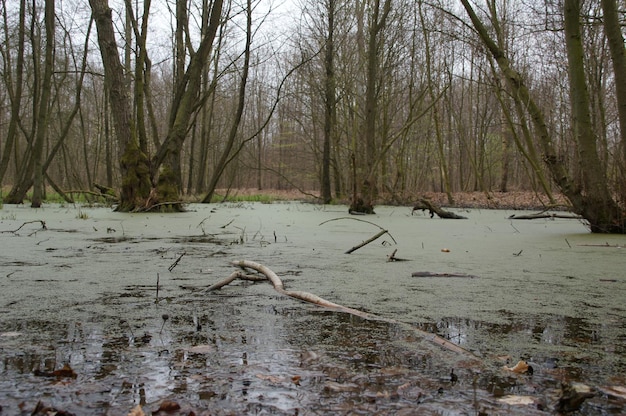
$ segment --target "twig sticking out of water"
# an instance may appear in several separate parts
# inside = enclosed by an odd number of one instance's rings
[[[163,322],[161,328],[159,332],[159,334],[161,334],[163,329],[166,322],[169,318],[169,315],[167,314],[163,314],[162,316]]]
[[[184,251],[177,259],[174,263],[169,266],[168,270],[171,272],[178,264],[182,258],[186,253]]]

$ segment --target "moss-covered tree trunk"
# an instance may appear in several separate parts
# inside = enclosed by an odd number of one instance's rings
[[[120,60],[113,27],[112,12],[108,5],[107,0],[89,0],[98,35],[98,42],[105,72],[105,82],[107,87],[118,151],[122,155],[120,162],[122,181],[119,204],[117,210],[126,212],[149,209],[151,202],[151,193],[152,189],[149,160],[139,146],[132,111],[130,95],[125,83],[124,70]]]
[[[349,211],[355,213],[363,213],[370,214],[374,213],[374,202],[378,195],[378,181],[380,144],[376,141],[377,133],[377,122],[379,107],[379,88],[380,56],[382,52],[383,38],[382,33],[386,25],[391,8],[391,0],[385,0],[381,6],[381,0],[375,0],[371,10],[370,24],[368,34],[366,70],[365,113],[365,118],[362,128],[362,135],[365,146],[364,177],[361,181],[360,195],[354,194]]]
[[[198,49],[191,57],[187,69],[178,83],[173,105],[168,134],[153,161],[154,165],[160,167],[157,185],[157,193],[162,202],[171,201],[177,201],[178,197],[183,191],[180,179],[180,152],[187,133],[188,127],[201,87],[202,75],[207,62],[211,54],[213,44],[220,24],[223,0],[215,0],[212,6],[207,28],[203,31],[204,35]],[[168,204],[174,210],[180,208],[180,204]]]

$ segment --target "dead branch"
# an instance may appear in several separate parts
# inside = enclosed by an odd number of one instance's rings
[[[186,253],[187,252],[183,252],[176,260],[176,261],[169,266],[168,269],[169,272],[173,272],[172,271],[178,264],[182,258]]]
[[[445,273],[423,272],[413,272],[411,276],[414,277],[452,277],[473,278],[477,278],[478,276],[462,273]]]
[[[0,233],[12,233],[17,235],[17,232],[22,229],[25,225],[35,223],[40,223],[42,227],[41,226],[41,230],[47,230],[47,227],[45,221],[41,220],[35,220],[31,221],[28,221],[23,223],[21,226],[14,230],[10,230],[0,231]]]
[[[389,232],[386,230],[382,230],[377,233],[377,234],[357,245],[345,252],[345,254],[350,254],[355,251],[364,246],[374,241],[380,237]]]
[[[66,190],[65,189],[64,194],[78,194],[91,195],[104,198],[111,201],[117,201],[118,199],[116,196],[99,192],[92,191],[88,190]]]
[[[396,257],[397,249],[395,249],[391,254],[387,256],[387,262],[402,261],[408,261],[408,259],[400,258]]]
[[[349,254],[374,241],[383,235],[387,233],[396,245],[397,243],[391,234],[385,229],[376,224],[369,221],[357,218],[347,217],[339,217],[341,218],[336,218],[325,221],[319,224],[320,226],[332,221],[347,219],[352,220],[363,222],[373,225],[380,229],[381,231],[369,239],[353,247],[344,253]]]
[[[533,214],[516,215],[514,214],[508,217],[508,219],[529,220],[547,218],[553,219],[557,218],[564,219],[575,219],[579,220],[583,219],[581,216],[573,214],[569,214],[550,213],[543,211],[542,212]]]
[[[285,290],[283,283],[276,273],[264,265],[251,261],[243,260],[231,263],[244,270],[234,272],[227,278],[207,288],[206,291],[210,291],[218,289],[230,283],[238,278],[248,279],[249,276],[242,272],[249,268],[262,274],[273,284],[275,290],[279,293],[302,301],[360,317],[364,319],[380,321],[398,325],[408,325],[404,323],[393,319],[382,317],[338,304],[327,300],[308,292]],[[465,356],[480,363],[480,359],[469,351],[435,334],[430,333],[411,326],[411,329],[427,340],[448,350]]]
[[[444,210],[434,203],[424,198],[420,198],[418,203],[414,206],[411,215],[415,210],[420,210],[424,211],[428,210],[432,219],[436,213],[441,219],[467,219],[467,217],[462,216],[449,211]]]

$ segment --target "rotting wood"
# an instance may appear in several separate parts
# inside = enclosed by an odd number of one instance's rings
[[[425,339],[448,350],[464,356],[469,359],[474,360],[479,364],[482,364],[482,360],[470,351],[439,336],[419,329],[397,320],[383,317],[365,312],[329,301],[311,293],[300,291],[291,291],[285,289],[283,283],[276,273],[269,268],[259,263],[246,260],[232,262],[233,265],[243,269],[234,272],[227,278],[207,288],[206,291],[211,291],[222,288],[238,278],[247,280],[251,277],[243,272],[247,269],[252,269],[262,274],[266,278],[260,279],[270,281],[278,293],[309,303],[357,316],[367,320],[380,321],[392,324],[408,326],[416,333]]]
[[[424,198],[420,198],[417,204],[413,208],[412,213],[417,210],[421,210],[424,211],[428,210],[432,219],[435,213],[437,215],[443,219],[467,219],[467,217],[459,215],[449,211],[443,209],[434,203]]]

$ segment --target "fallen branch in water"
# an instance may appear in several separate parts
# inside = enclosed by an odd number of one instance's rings
[[[308,292],[286,290],[282,281],[275,272],[262,264],[246,260],[232,262],[232,264],[243,269],[233,272],[230,276],[207,288],[206,291],[211,291],[222,288],[237,279],[250,280],[269,280],[272,284],[278,293],[306,302],[338,311],[343,312],[369,320],[373,320],[385,322],[393,324],[408,325],[404,323],[393,319],[382,317],[338,304],[327,300]],[[469,358],[480,361],[479,358],[469,351],[435,334],[430,333],[411,326],[412,330],[417,333],[425,339],[450,351],[467,356]],[[247,269],[251,269],[263,274],[262,278],[251,276],[245,273]]]
[[[383,235],[387,233],[396,245],[397,243],[391,234],[385,229],[372,222],[355,218],[347,217],[343,217],[339,218],[336,218],[322,222],[318,225],[322,225],[332,221],[340,220],[345,219],[350,219],[367,223],[375,226],[381,230],[376,234],[370,238],[355,246],[345,252],[345,254],[350,254],[355,251],[370,243],[374,241]]]
[[[532,214],[526,214],[516,215],[514,214],[508,217],[508,219],[526,220],[541,219],[549,218],[552,219],[558,218],[563,219],[575,219],[579,220],[583,218],[578,215],[572,214],[568,214],[550,213],[543,211],[543,212]]]
[[[422,197],[412,209],[412,216],[414,211],[419,210],[425,211],[428,210],[432,219],[436,213],[441,219],[467,219],[467,217],[462,216],[452,212],[444,210],[436,204]]]
[[[34,220],[32,221],[28,221],[23,223],[21,226],[14,230],[10,230],[0,231],[0,233],[12,233],[17,235],[17,232],[22,229],[25,225],[35,223],[40,223],[41,225],[41,230],[47,230],[47,227],[45,221],[41,220]],[[29,236],[37,232],[35,231],[28,235]]]
[[[477,278],[478,276],[462,273],[444,273],[424,272],[413,272],[411,277],[450,277],[473,278]]]

